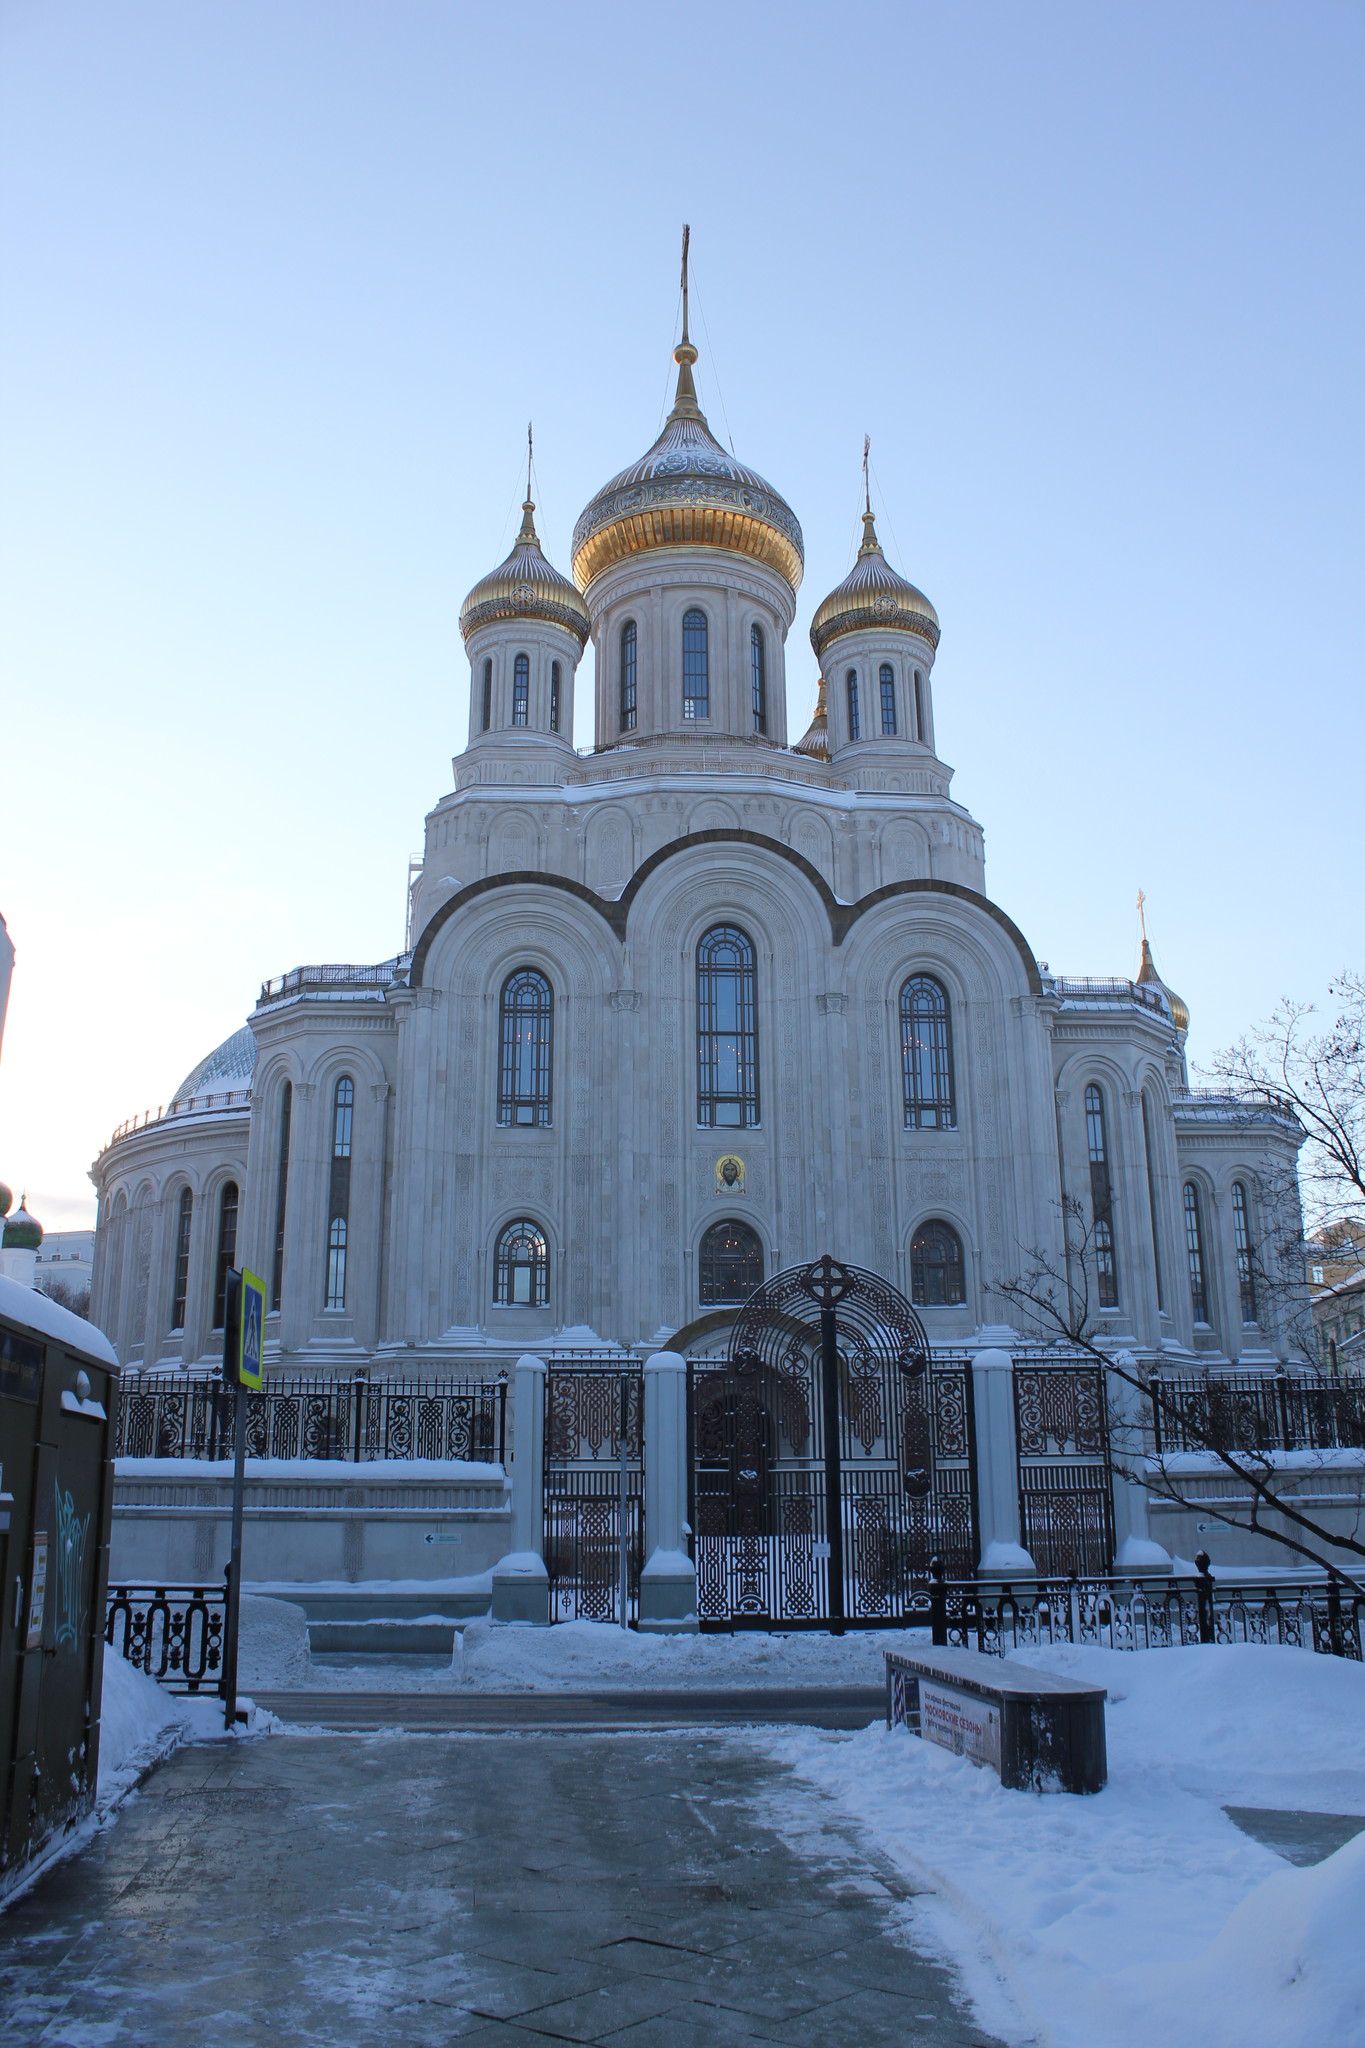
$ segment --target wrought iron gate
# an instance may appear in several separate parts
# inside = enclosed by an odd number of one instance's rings
[[[779,1275],[751,1295],[734,1326],[727,1360],[695,1361],[689,1370],[693,1541],[699,1616],[703,1628],[892,1626],[920,1607],[932,1557],[951,1577],[969,1576],[976,1564],[975,1442],[970,1367],[964,1360],[933,1362],[921,1323],[908,1302],[877,1275],[826,1259]]]
[[[610,1622],[621,1620],[621,1520],[624,1477],[626,1540],[626,1620],[635,1620],[643,1555],[642,1471],[642,1373],[637,1362],[552,1361],[547,1372],[544,1442],[545,1510],[544,1553],[550,1584],[550,1614],[553,1621],[577,1619]]]
[[[1015,1357],[1013,1375],[1021,1528],[1021,1539],[1042,1574],[1052,1577],[1104,1575],[1111,1569],[1114,1547],[1113,1491],[1104,1368],[1094,1363],[1050,1363]]]

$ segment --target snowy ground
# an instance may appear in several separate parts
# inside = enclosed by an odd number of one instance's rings
[[[1365,1814],[1365,1668],[1290,1648],[1204,1647],[1125,1653],[1062,1645],[1027,1660],[1107,1685],[1109,1788],[1093,1799],[1004,1791],[995,1776],[897,1729],[837,1737],[803,1729],[752,1738],[830,1796],[909,1877],[936,1894],[916,1903],[916,1918],[958,1963],[978,2006],[979,2023],[1010,2041],[1074,2048],[1359,2048],[1365,2041],[1365,1835],[1313,1868],[1294,1869],[1233,1825],[1223,1805]]]

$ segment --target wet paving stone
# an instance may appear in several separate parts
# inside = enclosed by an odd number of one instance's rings
[[[736,1736],[677,1731],[623,1740],[609,1735],[298,1735],[181,1750],[160,1768],[86,1853],[57,1868],[0,1920],[0,2032],[6,2048],[165,2048],[208,2039],[225,2048],[443,2048],[443,2044],[609,2043],[619,2048],[700,2048],[701,2042],[786,2041],[794,2048],[995,2048],[961,2006],[946,1968],[909,1944],[905,1883],[829,1818],[828,1807]],[[777,1790],[800,1821],[797,1847],[762,1818]]]

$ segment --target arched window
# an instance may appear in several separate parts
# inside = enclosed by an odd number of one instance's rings
[[[337,1080],[334,1093],[333,1124],[329,1189],[326,1289],[324,1307],[331,1310],[344,1310],[346,1303],[346,1268],[347,1264],[353,1116],[355,1093],[353,1080],[347,1075]]]
[[[766,652],[764,636],[761,627],[756,623],[751,625],[750,641],[751,651],[751,689],[753,728],[757,734],[767,734]]]
[[[529,1219],[522,1218],[509,1223],[499,1235],[495,1250],[494,1305],[541,1307],[548,1301],[548,1251],[545,1237],[538,1225]]]
[[[184,1329],[188,1287],[193,1201],[191,1189],[187,1186],[181,1189],[178,1208],[173,1283],[173,1298],[171,1314],[171,1327],[175,1332]]]
[[[708,625],[705,613],[697,607],[685,612],[682,624],[683,680],[683,716],[685,720],[700,720],[709,718],[709,678]]]
[[[940,1219],[930,1219],[920,1226],[911,1244],[912,1302],[920,1306],[961,1305],[966,1299],[964,1254],[960,1238],[951,1225]]]
[[[699,1301],[704,1306],[742,1303],[763,1282],[763,1254],[761,1242],[756,1232],[743,1221],[725,1220],[711,1225],[702,1236],[699,1254]]]
[[[620,644],[620,730],[634,730],[637,720],[637,626],[635,620],[627,620],[621,629]]]
[[[482,685],[481,728],[485,732],[490,729],[492,718],[493,661],[490,657],[484,661]]]
[[[1232,1185],[1232,1207],[1235,1251],[1242,1321],[1244,1326],[1254,1326],[1257,1322],[1257,1298],[1250,1228],[1249,1202],[1245,1185],[1239,1181]]]
[[[225,1327],[227,1303],[228,1276],[235,1264],[239,1192],[236,1182],[227,1182],[222,1189],[219,1202],[217,1246],[215,1268],[213,1328],[218,1331]]]
[[[513,727],[527,727],[529,720],[529,656],[524,653],[517,653],[514,663],[514,677],[512,723]]]
[[[1157,1201],[1150,1108],[1147,1094],[1144,1090],[1142,1097],[1142,1117],[1145,1161],[1148,1187],[1150,1224],[1152,1237],[1158,1311],[1165,1312],[1163,1265]]]
[[[924,713],[923,690],[923,679],[920,671],[915,670],[914,678],[915,738],[922,743],[927,741]]]
[[[529,967],[512,973],[503,984],[500,1002],[500,1057],[497,1120],[500,1125],[549,1126],[551,1117],[553,995],[546,976]]]
[[[861,733],[858,674],[855,668],[847,671],[846,686],[850,739],[854,741],[860,739]]]
[[[883,663],[880,667],[879,676],[881,727],[882,735],[895,735],[897,731],[897,720],[894,670],[891,664]]]
[[[1096,1084],[1086,1086],[1084,1098],[1093,1223],[1093,1242],[1098,1306],[1102,1308],[1117,1307],[1118,1295],[1112,1208],[1112,1187],[1109,1168],[1105,1107],[1102,1092]]]
[[[1183,1209],[1187,1260],[1194,1324],[1206,1326],[1209,1322],[1202,1225],[1198,1190],[1194,1184],[1186,1183],[1183,1189]]]
[[[748,1128],[757,1124],[759,1117],[755,973],[753,944],[741,929],[724,924],[706,932],[697,949],[698,1023],[698,1124],[711,1127]]]
[[[906,1128],[952,1128],[955,1123],[955,1115],[949,999],[941,984],[927,974],[907,978],[900,991],[904,1117]]]
[[[277,1310],[281,1307],[289,1155],[292,1112],[292,1082],[286,1080],[282,1090],[279,1148],[277,1166],[276,1209],[276,1224],[271,1297],[271,1310]]]
[[[560,729],[561,703],[561,688],[562,670],[560,661],[554,661],[551,665],[549,728],[552,733],[558,733]]]

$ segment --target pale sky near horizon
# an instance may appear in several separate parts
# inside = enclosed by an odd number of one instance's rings
[[[882,541],[944,621],[934,685],[938,735],[959,798],[986,828],[988,889],[1058,972],[1131,974],[1140,885],[1161,970],[1192,1006],[1195,1059],[1236,1037],[1286,993],[1322,1001],[1335,971],[1363,963],[1354,879],[1361,870],[1361,201],[1365,15],[1356,0],[1182,4],[731,5],[478,8],[429,0],[0,1],[0,906],[18,953],[0,1076],[0,1171],[52,1229],[94,1216],[87,1167],[116,1121],[168,1098],[185,1071],[247,1017],[262,978],[308,960],[381,960],[402,946],[405,868],[465,736],[468,677],[456,621],[462,596],[514,534],[526,420],[535,418],[541,538],[563,569],[575,514],[657,431],[672,365],[680,223],[693,224],[700,394],[716,432],[784,493],[804,525],[808,567],[787,658],[793,737],[814,705],[809,615],[854,557],[862,433],[871,432]],[[591,654],[579,674],[578,742],[590,741]]]

